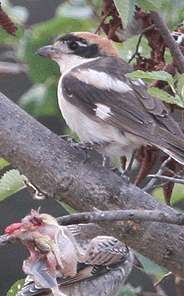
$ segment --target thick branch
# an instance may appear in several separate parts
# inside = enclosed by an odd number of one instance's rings
[[[151,15],[154,21],[154,22],[159,29],[162,35],[170,50],[172,55],[177,62],[179,70],[182,72],[180,73],[184,73],[184,57],[178,45],[175,41],[168,28],[165,22],[158,12],[151,12]]]
[[[84,163],[84,153],[72,147],[38,122],[1,94],[0,99],[0,155],[3,157],[28,177],[32,183],[37,185],[41,191],[46,192],[57,199],[67,203],[79,212],[92,210],[95,207],[101,210],[130,210],[134,209],[143,210],[157,210],[165,212],[170,216],[178,214],[175,210],[157,201],[153,197],[131,184],[125,183],[122,178],[109,170],[101,167],[100,163],[88,161]],[[131,247],[161,265],[184,278],[184,230],[182,226],[165,224],[166,223],[146,222],[137,223],[133,221],[123,221],[119,222],[101,222],[101,227],[109,233],[117,237]]]

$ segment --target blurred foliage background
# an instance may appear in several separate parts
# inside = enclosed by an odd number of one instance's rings
[[[60,74],[59,69],[55,62],[49,59],[45,59],[35,54],[38,48],[52,43],[55,38],[73,31],[84,31],[95,32],[101,20],[102,0],[80,0],[70,1],[48,0],[2,0],[1,3],[3,8],[18,28],[14,36],[10,36],[7,32],[1,29],[0,34],[0,60],[3,62],[12,62],[21,65],[26,65],[27,71],[18,75],[4,75],[0,73],[0,83],[1,91],[11,99],[16,102],[30,114],[50,129],[58,134],[71,133],[65,125],[57,104],[57,85]],[[184,11],[184,1],[178,0],[156,0],[154,1],[115,0],[119,12],[122,17],[124,26],[128,28],[125,36],[120,32],[125,41],[117,44],[121,57],[128,61],[135,51],[139,36],[138,35],[139,31],[132,19],[134,8],[136,3],[146,10],[155,10],[160,11],[171,30],[183,21]],[[31,208],[37,208],[40,204],[43,212],[47,212],[55,216],[61,215],[65,213],[60,204],[50,198],[44,201],[33,201],[25,189],[24,190],[2,201],[0,205],[0,228],[1,234],[3,234],[5,226],[13,222],[17,222],[28,213]],[[19,245],[2,249],[0,260],[1,271],[0,280],[0,295],[4,296],[9,287],[17,280],[23,277],[21,270],[21,262],[27,255],[26,251]],[[121,295],[143,295],[141,291],[149,291],[156,292],[151,283],[159,279],[167,272],[139,254],[138,256],[144,265],[145,271],[151,277],[146,276],[143,271],[134,270],[128,280],[129,285],[123,288]],[[184,206],[183,200],[184,196],[184,189],[183,185],[176,185],[172,199],[172,205],[182,210]],[[174,277],[171,277],[163,283],[162,288],[167,290],[165,295],[162,290],[163,295],[173,296],[178,295],[174,283]],[[147,40],[143,36],[140,46],[141,55],[149,58],[150,50]],[[154,194],[155,197],[164,202],[162,189],[157,189]],[[0,162],[1,175],[12,166]],[[165,55],[168,62],[171,58],[168,50]],[[134,169],[136,173],[136,164]]]

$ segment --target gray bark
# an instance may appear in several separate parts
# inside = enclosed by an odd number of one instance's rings
[[[38,122],[2,94],[0,94],[0,155],[23,173],[41,190],[57,199],[66,203],[78,211],[90,211],[95,207],[101,210],[128,210],[132,209],[145,210],[156,210],[163,211],[171,216],[178,214],[175,210],[160,202],[131,183],[127,183],[119,176],[107,169],[102,167],[101,164],[89,160],[84,164],[84,152],[79,151],[71,146]],[[155,262],[184,278],[184,230],[183,226],[173,225],[162,223],[145,221],[147,222],[124,221],[114,222],[101,222],[100,224],[103,229],[110,234],[117,237],[135,250],[148,257]]]

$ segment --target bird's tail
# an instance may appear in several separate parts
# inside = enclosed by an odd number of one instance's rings
[[[171,131],[167,130],[166,129],[159,126],[159,130],[158,133],[160,138],[161,136],[162,142],[161,140],[161,145],[159,144],[156,146],[159,148],[178,162],[184,165],[184,136],[180,129],[180,133],[176,135],[176,134],[171,133]]]

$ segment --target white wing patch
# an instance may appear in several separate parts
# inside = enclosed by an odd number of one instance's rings
[[[92,110],[96,111],[96,116],[97,116],[102,119],[104,120],[105,119],[108,117],[110,117],[112,113],[111,112],[110,106],[109,108],[108,106],[98,103],[95,104],[97,107]]]
[[[134,81],[132,79],[132,84],[139,86],[140,86],[144,85],[145,87],[145,84],[142,79],[138,78],[140,79],[138,79]]]
[[[83,70],[79,69],[80,70],[73,71],[72,74],[74,76],[81,81],[87,84],[89,84],[100,89],[106,90],[105,89],[109,90],[113,90],[119,92],[128,92],[132,91],[132,88],[126,83],[122,81],[115,77],[109,75],[104,72],[99,72],[95,70],[89,69],[88,70],[86,69]]]

